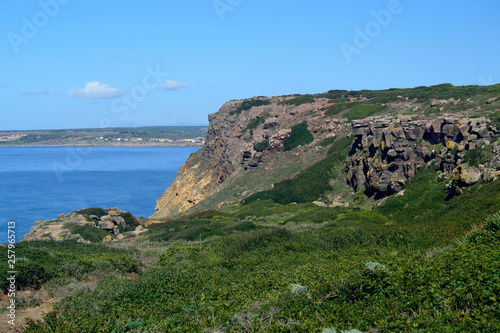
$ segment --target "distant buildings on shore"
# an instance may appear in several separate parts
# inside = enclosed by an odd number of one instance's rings
[[[101,136],[102,137],[97,137],[96,140],[101,141],[110,142],[108,141],[121,142],[136,142],[134,143],[143,142],[151,142],[172,143],[170,144],[179,143],[185,143],[198,144],[202,145],[205,143],[205,139],[203,137],[199,137],[191,139],[181,139],[175,140],[163,138],[153,138],[147,139],[131,137],[133,138],[124,138],[120,137],[116,138],[105,138]]]
[[[22,138],[28,136],[28,134],[10,134],[8,135],[1,135],[0,138],[0,142],[9,142],[17,140]]]

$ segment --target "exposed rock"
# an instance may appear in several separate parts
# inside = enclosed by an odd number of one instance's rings
[[[432,107],[446,105],[450,102],[448,100],[444,100],[432,99],[430,102],[430,106]],[[452,100],[451,102],[453,102]]]
[[[85,226],[102,229],[114,234],[119,235],[119,227],[126,227],[125,219],[120,215],[126,212],[115,208],[109,210],[107,210],[108,214],[99,218],[95,215],[90,215],[87,217],[76,212],[68,213],[70,214],[60,214],[55,220],[35,221],[35,225],[31,228],[30,232],[24,235],[23,240],[38,240],[42,239],[65,240],[75,240],[80,243],[90,243],[79,234],[74,234],[70,232],[68,225],[75,224],[81,226]]]
[[[414,119],[407,117],[396,118],[382,117],[374,117],[352,122],[352,132],[355,137],[351,153],[348,159],[346,167],[348,183],[357,190],[364,186],[367,194],[379,197],[402,191],[407,180],[414,176],[418,168],[437,158],[440,162],[444,171],[450,173],[456,168],[457,161],[469,150],[487,143],[490,139],[498,134],[496,128],[490,125],[487,119],[483,117],[474,119],[462,118],[456,115],[445,115],[437,118],[424,116]],[[464,176],[460,183],[466,185],[477,182],[485,171],[479,171],[479,176],[475,169],[469,169],[462,172]],[[432,145],[443,145],[447,153],[442,156],[432,149]]]
[[[468,164],[459,164],[453,173],[453,178],[457,180],[459,186],[469,186],[474,184],[480,179],[482,174],[479,168],[467,165]]]
[[[492,104],[499,98],[497,97],[491,97],[493,98],[489,98],[487,101],[487,104]]]
[[[346,207],[350,205],[349,204],[345,202],[342,198],[343,197],[339,197],[341,196],[335,198],[330,206],[331,207],[337,207],[342,206]]]
[[[102,242],[104,243],[112,241],[113,239],[111,235],[108,235],[104,237]]]
[[[313,201],[312,203],[317,206],[323,207],[325,208],[329,206],[325,203],[320,201]]]

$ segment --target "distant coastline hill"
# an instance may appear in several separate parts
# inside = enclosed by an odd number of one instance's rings
[[[11,131],[0,131],[0,146],[138,146],[142,145],[155,146],[201,146],[204,144],[206,133],[208,126],[153,126],[151,127],[131,127],[109,128],[79,129],[43,130]]]

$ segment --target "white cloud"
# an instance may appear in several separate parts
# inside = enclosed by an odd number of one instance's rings
[[[23,95],[37,95],[44,94],[48,94],[51,92],[47,89],[36,89],[34,90],[26,90],[21,93]]]
[[[166,90],[178,90],[187,86],[186,84],[182,82],[178,82],[168,79],[163,83],[161,84],[156,86],[156,88]]]
[[[126,95],[126,92],[127,91],[111,87],[107,84],[102,84],[99,82],[96,81],[92,82],[88,82],[83,89],[75,89],[71,90],[68,94],[69,97],[80,97],[93,99],[104,98],[114,98]]]

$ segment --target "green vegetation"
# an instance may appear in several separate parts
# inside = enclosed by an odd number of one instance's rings
[[[472,207],[492,193],[498,194],[498,181],[482,185],[483,189],[465,200],[454,198],[447,203],[442,198],[437,206],[452,205],[455,219],[447,221],[438,215],[416,221],[397,216],[404,205],[397,200],[383,210],[365,211],[358,208],[321,208],[310,204],[282,205],[261,201],[226,212],[207,211],[155,226],[148,240],[167,247],[160,256],[158,265],[133,278],[117,277],[101,282],[95,290],[67,297],[57,304],[56,310],[45,316],[45,322],[31,323],[25,332],[46,332],[134,331],[199,332],[216,329],[220,331],[321,332],[325,329],[391,332],[495,331],[500,329],[500,319],[497,314],[500,274],[497,268],[500,257],[500,233],[490,226],[496,223],[498,216],[484,213],[474,223],[484,222],[484,229],[476,228],[464,235],[470,228],[470,220],[456,219],[481,208]],[[407,189],[416,192],[423,189],[422,196],[426,197],[434,191],[432,170],[427,170]],[[410,212],[418,206],[421,202],[407,208]],[[99,309],[100,316],[95,316],[95,309]],[[417,214],[426,211],[423,206]]]
[[[331,117],[339,114],[343,112],[345,117],[350,120],[362,119],[376,114],[384,111],[386,109],[380,104],[374,104],[366,102],[354,102],[348,103],[335,104],[329,107],[325,112],[325,117]]]
[[[252,99],[248,100],[244,100],[239,107],[235,110],[230,112],[230,114],[239,114],[244,111],[250,110],[253,107],[267,105],[271,104],[270,100],[264,99]]]
[[[344,164],[352,142],[352,138],[342,138],[338,137],[329,149],[329,153],[327,157],[311,166],[297,176],[279,183],[275,184],[274,189],[262,192],[255,193],[242,201],[243,204],[248,204],[260,200],[271,200],[276,203],[287,204],[294,202],[300,203],[318,200],[324,193],[332,189],[329,179],[342,177],[342,173],[338,174],[338,169]]]
[[[491,160],[492,160],[493,156],[492,145],[488,145],[483,148],[479,147],[468,151],[467,152],[464,157],[463,162],[473,166],[477,166],[481,164],[483,164]]]
[[[398,96],[403,96],[412,99],[416,98],[421,102],[429,101],[432,99],[449,99],[451,98],[465,100],[468,98],[473,98],[476,100],[481,101],[492,94],[500,94],[500,84],[485,86],[454,86],[451,84],[442,84],[428,87],[423,86],[412,88],[395,88],[384,90],[362,90],[358,91],[332,90],[324,93],[312,95],[317,98],[327,98],[334,102],[346,102],[353,98],[365,97],[371,100],[370,102],[385,103],[392,101],[398,100]]]
[[[75,212],[75,213],[80,214],[87,218],[87,219],[90,218],[91,215],[94,215],[100,218],[103,216],[108,215],[108,211],[107,211],[102,208],[96,207],[92,207],[90,208],[86,208]]]
[[[269,140],[266,139],[260,142],[255,145],[254,144],[254,148],[257,152],[261,152],[263,151],[269,147]]]
[[[127,212],[123,212],[119,215],[125,220],[126,227],[125,228],[121,227],[120,231],[123,232],[131,231],[135,230],[135,228],[141,224],[138,219],[134,217],[131,213]]]
[[[336,139],[336,137],[329,137],[324,139],[320,142],[319,143],[320,146],[324,147],[328,146],[333,143]]]
[[[109,232],[93,226],[86,226],[69,223],[65,225],[72,234],[79,234],[84,239],[93,243],[101,243],[104,237],[105,237],[111,234]]]
[[[299,106],[299,105],[307,103],[314,103],[315,101],[313,96],[311,95],[300,95],[302,96],[295,97],[291,99],[285,100],[281,102],[278,103],[283,105],[283,104]]]
[[[500,181],[476,184],[460,195],[447,200],[444,185],[448,181],[437,176],[437,167],[422,168],[407,185],[405,195],[390,197],[384,205],[369,210],[359,206],[328,208],[317,207],[305,199],[309,192],[322,197],[327,188],[317,189],[334,179],[343,177],[345,158],[353,138],[337,137],[329,146],[328,156],[289,181],[278,184],[266,196],[241,205],[233,205],[222,211],[208,210],[153,225],[145,238],[139,239],[138,247],[122,250],[104,245],[85,245],[72,242],[19,242],[19,255],[28,259],[19,263],[23,285],[39,288],[42,283],[50,290],[57,284],[68,285],[67,279],[85,280],[89,275],[104,272],[109,275],[93,289],[69,295],[56,304],[55,310],[45,316],[45,322],[31,322],[25,332],[159,331],[174,332],[230,331],[299,332],[321,332],[325,329],[391,332],[495,331],[500,329],[498,311],[500,244],[499,222],[500,210]],[[161,249],[158,263],[140,272],[137,257],[148,257],[151,249]],[[279,204],[283,194],[288,202],[295,199],[298,204]],[[139,272],[133,277],[124,276],[128,272]],[[328,178],[316,178],[327,172]]]
[[[354,106],[354,105],[358,105],[360,103],[338,103],[340,104],[335,104],[327,108],[324,115],[326,116],[324,117],[331,117],[337,115],[346,110]]]
[[[30,241],[17,243],[15,249],[16,259],[16,285],[19,289],[29,287],[38,289],[44,283],[53,279],[62,278],[69,278],[77,280],[84,280],[91,274],[123,274],[129,272],[137,272],[140,266],[139,262],[135,259],[134,250],[115,249],[99,244],[81,244],[74,241]],[[1,278],[0,289],[6,290],[8,272],[7,262],[3,261],[0,265]],[[0,253],[7,259],[7,247],[0,247]],[[81,227],[85,228],[99,230],[91,227]]]
[[[303,122],[292,127],[290,137],[289,137],[283,141],[284,151],[289,151],[299,146],[308,144],[314,140],[312,135],[307,128],[307,122]]]
[[[348,120],[352,120],[361,119],[368,117],[381,112],[385,110],[385,108],[379,104],[361,103],[357,105],[356,105],[345,115]]]
[[[245,133],[246,131],[256,129],[258,125],[265,122],[265,117],[258,117],[260,118],[255,118],[251,120],[250,121],[246,127],[241,131],[241,133]]]

